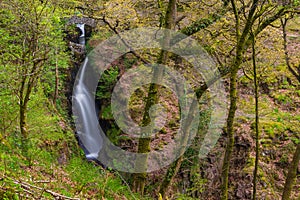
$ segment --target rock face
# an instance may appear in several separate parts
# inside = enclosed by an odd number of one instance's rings
[[[71,41],[69,43],[69,47],[71,51],[73,56],[74,56],[75,60],[80,62],[84,60],[86,51],[85,50],[85,46],[77,43],[75,43]]]

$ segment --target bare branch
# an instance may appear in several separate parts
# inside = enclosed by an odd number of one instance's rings
[[[141,57],[135,50],[133,50],[131,46],[127,44],[127,42],[121,37],[119,32],[117,31],[116,27],[114,27],[106,20],[105,16],[103,16],[102,21],[106,24],[107,24],[110,29],[116,34],[118,35],[118,36],[124,44],[125,46],[129,48],[131,53],[139,59],[145,64],[149,64],[150,62]]]
[[[30,183],[27,183],[19,181],[13,180],[15,184],[18,184],[25,188],[25,189],[30,190],[30,188],[34,188],[45,192],[51,195],[56,198],[58,197],[63,199],[74,200],[81,200],[78,198],[74,198],[63,195],[60,194],[47,189],[44,189],[44,188],[29,184]]]

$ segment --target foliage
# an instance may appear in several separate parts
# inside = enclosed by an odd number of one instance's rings
[[[116,84],[119,73],[119,70],[117,66],[115,66],[110,68],[107,70],[105,70],[100,79],[98,85],[96,96],[101,100],[106,99],[110,100],[111,96],[112,90],[113,89],[115,84]]]
[[[60,114],[68,112],[65,95],[65,86],[70,83],[68,79],[73,61],[68,52],[64,33],[66,18],[72,15],[94,17],[99,23],[88,45],[89,51],[100,42],[121,31],[138,27],[148,26],[163,27],[167,11],[168,2],[163,0],[153,1],[88,0],[80,1],[75,0],[59,1],[49,0],[45,1],[35,0],[2,0],[0,6],[0,111],[0,199],[22,199],[31,192],[38,198],[52,199],[51,194],[22,186],[21,181],[68,196],[99,199],[146,199],[136,194],[132,194],[125,179],[118,173],[107,170],[84,160],[84,153],[79,149],[67,116]],[[282,166],[287,166],[291,159],[291,153],[299,142],[299,102],[300,94],[298,81],[290,72],[285,60],[287,53],[290,58],[291,67],[296,70],[299,64],[298,39],[299,17],[291,13],[299,4],[299,0],[294,0],[287,6],[286,2],[254,1],[260,3],[252,5],[252,1],[201,1],[189,0],[177,2],[177,16],[175,20],[176,29],[197,39],[219,65],[223,77],[232,71],[238,78],[232,82],[242,83],[231,97],[237,97],[237,112],[240,116],[234,121],[232,116],[232,135],[237,139],[243,136],[238,133],[249,130],[248,137],[254,139],[251,129],[255,126],[252,91],[250,86],[253,80],[250,45],[251,40],[250,30],[254,31],[256,35],[257,68],[259,76],[260,90],[259,104],[262,154],[258,171],[258,197],[263,198],[264,193],[271,193],[276,199],[282,188],[275,181],[282,182],[283,172]],[[191,199],[200,193],[207,194],[215,192],[206,189],[212,185],[209,177],[205,177],[205,170],[196,155],[200,142],[209,122],[209,111],[202,114],[199,135],[185,154],[181,161],[172,165],[181,169],[177,172],[171,165],[170,172],[163,178],[165,169],[150,175],[147,181],[152,182],[165,179],[174,180],[171,196],[178,199]],[[107,134],[113,143],[120,145],[120,140],[128,140],[113,122],[110,105],[111,92],[118,79],[125,70],[141,63],[140,59],[128,54],[120,59],[117,64],[105,71],[99,82],[96,95],[100,108],[100,120],[109,123]],[[192,86],[197,89],[202,86],[202,77],[192,70],[188,63],[181,61],[175,56],[170,56],[164,63],[172,66],[192,82]],[[166,126],[162,129],[151,148],[157,150],[162,148],[169,142],[161,138],[172,136],[180,121],[178,113],[174,111]],[[146,87],[133,94],[131,100],[131,113],[136,121],[142,121],[144,102],[147,96]],[[281,30],[278,29],[280,16],[290,20],[287,26],[287,52],[282,48]],[[249,142],[250,156],[244,158],[246,161],[242,175],[252,176],[254,162],[251,142]],[[140,56],[150,61],[157,61],[159,49],[143,50],[137,52]],[[178,107],[176,103],[172,104],[166,100],[171,95],[163,91],[160,97],[161,104],[171,111]],[[185,193],[173,196],[180,187],[181,175],[189,177]],[[149,195],[156,196],[158,183],[146,188]],[[233,182],[238,182],[241,175],[239,170],[231,169]],[[216,150],[222,154],[224,145],[222,136]],[[231,198],[235,199],[236,188],[232,186],[228,191]],[[26,133],[26,144],[21,133],[23,128]],[[131,151],[137,147],[136,143],[132,143]],[[55,98],[56,86],[60,94]],[[24,125],[20,125],[24,111]],[[159,200],[167,197],[159,193]],[[49,181],[39,184],[39,180]],[[238,8],[231,7],[235,4]]]

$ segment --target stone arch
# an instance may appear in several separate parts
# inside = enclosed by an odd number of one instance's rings
[[[91,18],[85,17],[71,16],[73,17],[69,18],[66,25],[78,24],[81,23],[89,26],[93,28],[97,27],[96,26],[96,20]]]

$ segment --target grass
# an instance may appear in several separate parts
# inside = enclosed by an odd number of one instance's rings
[[[0,157],[0,199],[53,199],[56,194],[74,198],[87,199],[138,199],[138,195],[133,196],[126,184],[122,183],[122,179],[114,172],[105,170],[94,163],[86,161],[83,151],[78,146],[73,131],[64,120],[53,108],[47,99],[43,94],[41,90],[37,90],[31,98],[28,115],[29,139],[25,146],[20,135],[17,120],[13,121],[10,127],[5,130],[5,136],[3,131],[1,132]],[[17,104],[11,102],[11,106],[0,110],[1,116],[4,112],[16,115],[16,112],[7,112],[7,110],[16,110]],[[61,156],[65,156],[63,163],[58,162]],[[14,117],[6,115],[7,119]],[[26,146],[29,151],[23,151]]]

